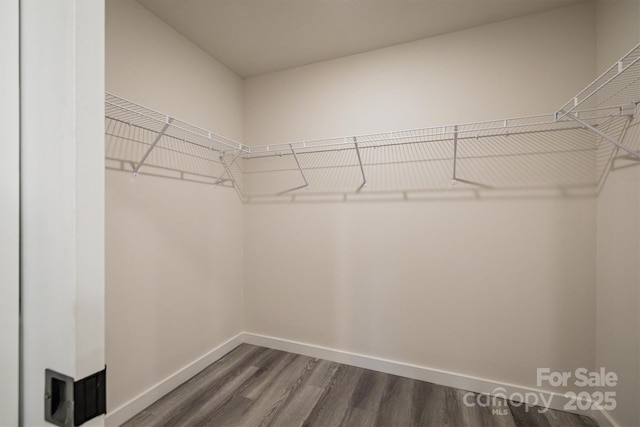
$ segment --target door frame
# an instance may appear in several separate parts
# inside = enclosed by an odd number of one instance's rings
[[[0,81],[0,93],[3,100],[0,104],[0,128],[2,132],[2,142],[0,146],[0,198],[2,205],[0,212],[0,280],[2,296],[0,300],[0,369],[0,425],[19,425],[19,374],[20,346],[19,335],[20,270],[20,126],[19,27],[19,0],[0,0],[0,67],[2,74]]]

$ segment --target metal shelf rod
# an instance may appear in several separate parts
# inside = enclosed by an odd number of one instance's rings
[[[216,180],[213,185],[218,185],[223,179],[224,175],[228,172],[231,167],[235,162],[242,152],[241,150],[238,150],[237,154],[233,157],[232,161],[227,165],[222,173]],[[221,156],[221,163],[223,159],[223,156]],[[231,179],[233,180],[232,176],[229,174]]]
[[[136,165],[133,173],[134,177],[138,177],[138,172],[141,167],[150,154],[156,146],[169,127],[173,119],[171,117],[167,117],[166,122],[163,128],[158,134],[141,159]]]
[[[640,159],[640,153],[634,151],[628,147],[596,128],[590,125],[584,121],[578,118],[573,114],[569,112],[565,113],[565,115],[583,126],[614,145],[630,154],[636,158]]]
[[[453,165],[452,185],[456,185],[457,184],[456,171],[457,158],[458,138],[458,127],[456,126],[454,130],[454,144]]]
[[[292,153],[299,170],[305,183],[305,188],[309,189],[309,184],[307,180],[303,170],[301,166],[298,158],[296,154],[295,150],[292,145],[290,145],[291,151]]]
[[[362,161],[357,139],[355,136],[353,139],[358,160],[363,180],[362,188],[366,188],[368,184],[367,181]]]

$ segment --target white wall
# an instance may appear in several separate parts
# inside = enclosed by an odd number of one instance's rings
[[[0,425],[18,425],[18,415],[19,313],[19,146],[19,0],[0,1],[0,67],[2,74],[0,81],[0,96],[2,100],[0,107],[0,129],[4,129],[0,146],[0,198],[2,205],[0,212],[0,284],[2,284],[2,297],[0,301],[0,369]]]
[[[617,394],[617,409],[611,415],[621,426],[640,425],[640,410],[637,404],[640,399],[640,263],[640,170],[637,162],[624,160],[621,153],[616,160],[598,197],[597,224],[597,283],[596,364],[617,373],[620,381],[615,390]],[[597,1],[597,60],[598,72],[602,72],[640,41],[640,2],[636,0],[624,1]],[[640,149],[640,123],[637,118],[632,124],[623,143],[636,149]],[[607,151],[611,148],[604,144],[600,150]]]
[[[482,27],[406,44],[248,79],[245,84],[245,142],[251,144],[267,144],[325,137],[352,135],[506,118],[525,115],[551,113],[592,79],[594,65],[593,50],[595,41],[592,5],[586,4]]]
[[[129,0],[109,0],[107,4],[107,40],[106,49],[107,59],[106,90],[115,94],[200,126],[213,130],[224,136],[237,140],[243,140],[243,128],[242,80],[222,64],[205,53],[137,3]]]
[[[44,423],[44,372],[48,368],[79,379],[104,369],[104,52],[104,0],[42,2],[38,0],[22,0],[20,4],[21,152],[21,260],[22,350],[21,408],[23,425],[40,425]],[[86,425],[101,425],[104,417],[99,417]]]
[[[618,408],[612,415],[623,425],[638,425],[640,298],[638,285],[640,191],[637,166],[612,171],[597,201],[591,198],[516,198],[395,203],[249,204],[242,208],[233,192],[192,183],[145,176],[134,183],[126,173],[107,170],[107,351],[110,411],[124,403],[242,330],[243,248],[244,244],[244,330],[533,387],[536,367],[569,370],[602,365],[619,373]],[[399,46],[250,79],[243,85],[241,80],[132,1],[114,0],[107,7],[107,90],[239,140],[255,144],[364,133],[550,112],[593,79],[596,66],[600,71],[638,42],[638,1],[608,2],[589,3]],[[639,131],[629,132],[629,145],[637,144]]]
[[[594,366],[595,342],[595,200],[591,198],[521,198],[418,202],[249,204],[245,206],[245,322],[247,331],[436,368],[534,388],[537,367],[565,370]],[[595,64],[595,21],[593,4],[584,4],[358,55],[249,79],[245,84],[245,144],[260,144],[429,126],[552,112],[593,79]]]
[[[202,356],[242,330],[242,239],[242,206],[234,190],[196,183],[144,175],[144,166],[140,178],[133,180],[130,172],[106,170],[106,238],[108,410],[112,411]],[[129,0],[116,0],[107,2],[106,21],[107,91],[238,140],[242,140],[242,81],[225,67],[200,50],[137,3]]]

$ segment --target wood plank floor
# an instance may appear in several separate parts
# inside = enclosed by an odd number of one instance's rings
[[[243,344],[161,399],[128,421],[124,426],[280,426],[284,427],[303,426],[495,426],[593,427],[598,425],[590,418],[553,410],[540,414],[536,408],[501,401],[496,407],[468,406],[463,403],[466,391],[276,350]]]

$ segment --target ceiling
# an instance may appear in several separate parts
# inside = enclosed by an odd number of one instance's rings
[[[202,49],[223,63],[241,77],[245,78],[421,39],[581,2],[581,0],[136,0],[141,4]]]

